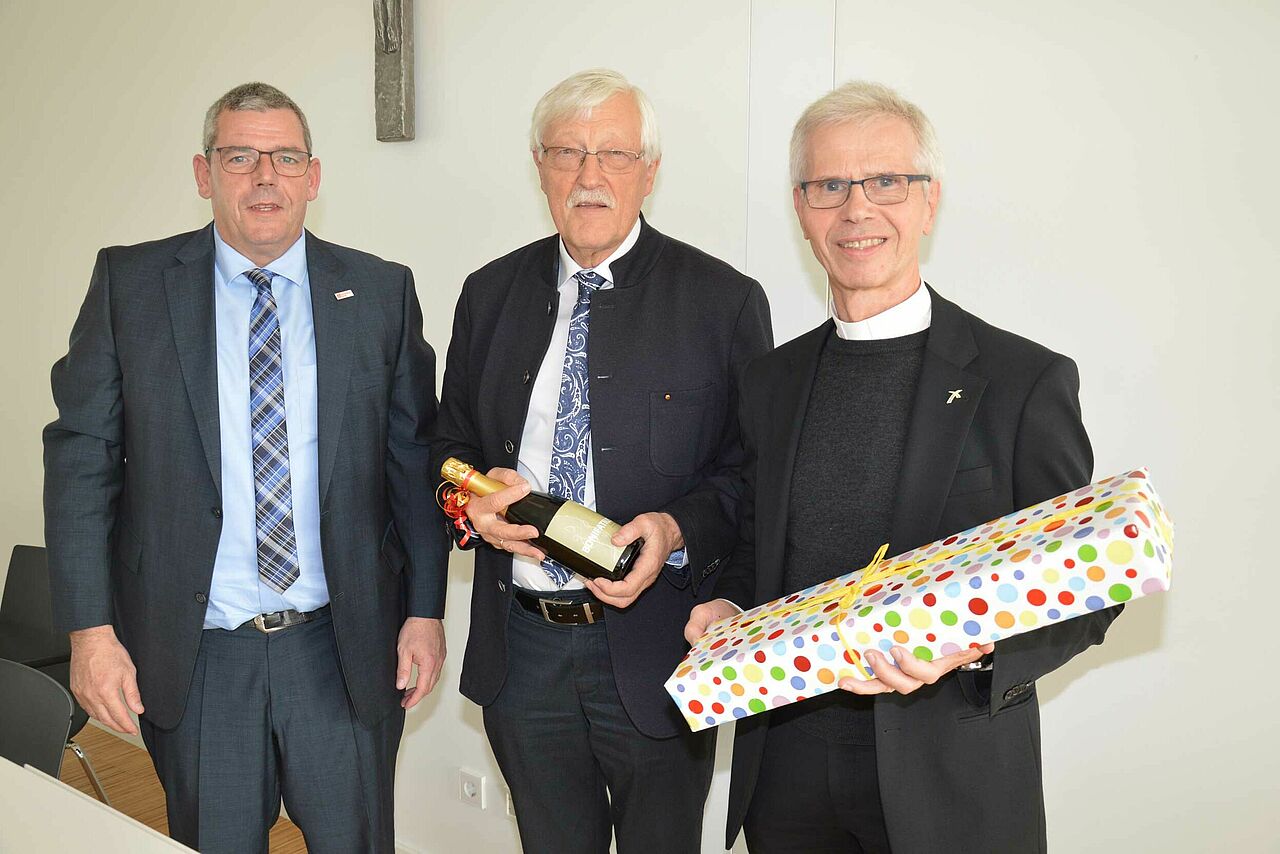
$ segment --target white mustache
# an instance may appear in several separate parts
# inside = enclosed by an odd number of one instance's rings
[[[616,204],[613,195],[605,188],[575,188],[570,193],[565,202],[566,208],[572,208],[582,204],[603,205],[613,210]]]

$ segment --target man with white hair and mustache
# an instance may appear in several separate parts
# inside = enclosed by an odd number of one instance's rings
[[[465,510],[477,533],[472,620],[460,688],[483,707],[486,732],[512,795],[525,852],[606,852],[615,833],[618,851],[698,852],[703,808],[712,773],[714,736],[691,733],[661,686],[686,650],[681,631],[691,606],[708,598],[714,572],[735,545],[737,524],[736,473],[742,455],[736,418],[739,373],[748,361],[772,348],[768,302],[759,284],[728,265],[651,227],[639,212],[654,183],[661,155],[653,109],[644,94],[614,71],[596,70],[575,74],[547,91],[532,114],[531,152],[558,233],[512,252],[468,276],[458,302],[443,387],[434,465],[453,455],[509,485],[506,490],[470,501]],[[566,496],[624,524],[613,544],[645,540],[631,573],[621,581],[583,578],[548,558],[529,542],[537,530],[505,521],[503,510],[532,489]]]

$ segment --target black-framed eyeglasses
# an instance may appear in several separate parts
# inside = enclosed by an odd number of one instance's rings
[[[931,180],[931,176],[920,174],[888,174],[873,176],[859,180],[827,178],[804,182],[799,185],[810,208],[827,209],[841,207],[846,203],[854,185],[861,185],[869,202],[880,205],[888,205],[902,203],[908,198],[910,183]]]
[[[281,149],[270,151],[262,151],[250,147],[236,146],[225,146],[207,150],[205,154],[217,154],[220,164],[226,172],[236,174],[246,174],[255,171],[262,155],[268,156],[277,174],[287,177],[298,177],[304,175],[308,170],[313,155],[309,152],[297,149]]]
[[[590,151],[568,147],[553,147],[541,146],[542,162],[559,171],[578,171],[584,164],[586,156],[591,155],[595,156],[602,170],[613,173],[625,173],[631,171],[637,161],[644,156],[640,153],[624,150],[608,150]]]

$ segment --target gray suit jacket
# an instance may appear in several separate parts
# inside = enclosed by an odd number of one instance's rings
[[[87,296],[71,334],[69,351],[52,369],[52,387],[59,418],[45,428],[45,516],[54,617],[64,631],[112,623],[133,658],[148,719],[165,729],[181,720],[200,639],[222,522],[221,470],[214,306],[212,225],[198,231],[136,246],[107,248],[99,253]],[[397,632],[405,616],[442,617],[448,547],[428,479],[428,436],[435,422],[434,353],[421,336],[422,319],[411,272],[405,267],[307,235],[317,362],[320,534],[336,637],[348,691],[360,720],[368,725],[399,706],[395,680]],[[354,298],[335,300],[342,290],[353,290]]]

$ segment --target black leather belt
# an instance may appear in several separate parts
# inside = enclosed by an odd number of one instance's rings
[[[318,609],[308,612],[301,612],[291,609],[270,613],[258,615],[244,625],[251,624],[261,632],[268,634],[309,622],[328,613],[330,605],[325,605]]]
[[[599,602],[592,600],[577,602],[543,598],[516,588],[514,598],[524,609],[540,616],[548,622],[564,625],[573,625],[592,624],[604,619],[604,608]]]

